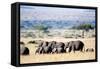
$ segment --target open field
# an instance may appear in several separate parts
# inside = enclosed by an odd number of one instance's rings
[[[41,39],[37,38],[39,39],[25,38],[21,38],[21,42],[22,40],[24,42],[26,47],[28,47],[30,51],[30,55],[26,56],[20,55],[20,63],[22,64],[29,63],[33,63],[48,62],[63,61],[67,61],[82,60],[88,60],[95,59],[95,38],[82,38],[78,39],[68,38],[64,38],[56,37],[54,38],[43,38]],[[94,52],[77,52],[73,53],[75,52],[68,53],[54,54],[35,54],[36,47],[34,47],[38,45],[34,44],[26,44],[30,41],[32,40],[39,40],[50,41],[65,42],[71,41],[74,40],[79,40],[83,41],[83,42],[85,45],[85,49],[89,48],[93,48],[94,50]]]

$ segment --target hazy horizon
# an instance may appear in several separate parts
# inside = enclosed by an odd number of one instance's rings
[[[22,26],[26,26],[26,24],[28,28],[28,26],[31,27],[31,25],[36,25],[41,23],[42,24],[48,26],[50,26],[51,23],[51,27],[54,23],[55,26],[53,27],[57,27],[56,26],[60,28],[67,26],[66,27],[68,28],[74,26],[72,25],[84,24],[82,23],[87,23],[95,25],[95,10],[91,9],[85,9],[69,8],[65,8],[55,7],[51,7],[35,6],[26,6],[24,5],[20,6],[20,14],[21,12],[20,16],[20,20],[22,21],[20,21]]]

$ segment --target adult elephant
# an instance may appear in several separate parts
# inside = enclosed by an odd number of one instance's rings
[[[42,46],[44,42],[44,41],[41,40],[41,41],[36,42],[38,43],[38,47],[42,47]]]
[[[53,52],[52,51],[51,43],[52,44],[51,42],[44,41],[40,43],[36,51],[36,53],[42,54],[46,53],[45,54]]]
[[[37,50],[36,48],[35,54],[38,53],[38,54],[42,54],[43,52],[43,45],[44,41],[38,41],[37,44],[38,42]]]
[[[36,55],[38,52],[38,54],[42,54],[43,52],[43,47],[41,46],[42,47],[38,47],[35,52]]]
[[[50,47],[51,45],[52,52],[50,53],[56,53],[56,49],[57,51],[56,47],[57,49],[56,44],[58,42],[54,41],[51,41],[49,45]]]
[[[20,47],[20,54],[23,55],[29,55],[29,49],[26,47],[22,45]]]
[[[35,54],[38,53],[38,54],[42,54],[43,49],[42,46],[44,41],[40,41],[42,40],[38,41],[37,42],[38,46],[36,46],[37,48],[35,52]]]
[[[53,42],[48,42],[46,41],[44,42],[42,48],[43,46],[43,52],[47,54],[50,53],[52,53],[52,48]]]
[[[53,48],[53,52],[56,53],[64,53],[65,51],[64,46],[66,45],[62,42],[57,42],[55,47]]]
[[[78,40],[79,41],[72,41],[68,42],[68,44],[66,48],[64,49],[69,49],[68,52],[74,51],[73,52],[77,51],[81,51],[81,53],[84,49],[85,51],[84,43],[82,41]]]

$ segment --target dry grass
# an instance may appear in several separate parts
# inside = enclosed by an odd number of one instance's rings
[[[30,55],[26,56],[24,56],[20,55],[20,62],[21,64],[28,63],[33,63],[48,62],[63,61],[67,61],[82,60],[88,60],[95,59],[95,51],[93,52],[78,52],[72,53],[74,52],[68,53],[54,54],[40,54],[42,55],[38,54],[35,54],[36,47],[34,47],[38,45],[34,44],[27,44],[28,41],[33,40],[40,40],[51,41],[55,40],[53,41],[57,41],[60,42],[58,41],[66,42],[74,40],[80,40],[84,42],[85,46],[85,48],[94,48],[95,50],[95,38],[90,38],[78,39],[74,39],[70,38],[69,40],[69,38],[67,39],[58,37],[56,38],[52,38],[38,39],[26,38],[28,39],[22,38],[21,41],[25,42],[26,45],[25,46],[29,48],[30,52]]]

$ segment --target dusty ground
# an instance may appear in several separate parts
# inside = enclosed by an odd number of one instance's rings
[[[54,41],[66,42],[74,40],[79,40],[83,41],[85,45],[85,50],[87,48],[91,48],[95,49],[95,38],[88,38],[80,39],[82,38],[78,39],[68,38],[67,39],[58,37],[54,38],[37,39],[27,38],[28,39],[24,38],[21,38],[21,41],[25,42],[26,45],[25,46],[29,48],[30,52],[30,55],[26,56],[24,56],[20,55],[20,63],[22,64],[29,63],[33,63],[48,62],[62,61],[66,61],[81,60],[88,60],[95,59],[95,51],[93,52],[82,52],[84,53],[80,52],[78,52],[72,53],[74,52],[69,53],[55,54],[44,54],[38,55],[40,54],[34,54],[36,49],[35,45],[36,46],[38,45],[34,44],[27,44],[28,41],[33,40],[40,40],[51,41],[55,40]]]

